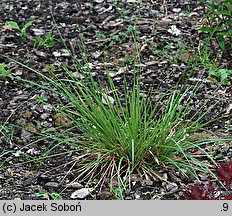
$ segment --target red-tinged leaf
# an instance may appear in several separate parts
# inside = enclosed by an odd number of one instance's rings
[[[214,194],[216,190],[214,185],[210,182],[202,183],[196,182],[194,183],[189,185],[188,191],[184,195],[186,199],[191,200],[210,200],[215,199],[214,196]]]
[[[227,163],[223,163],[219,164],[219,166],[216,171],[217,175],[219,180],[224,181],[225,181],[227,185],[230,184],[231,184],[232,180],[232,161],[231,161]]]
[[[222,199],[225,200],[232,200],[232,194],[226,196]]]

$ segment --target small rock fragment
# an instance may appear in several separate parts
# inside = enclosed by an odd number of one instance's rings
[[[94,0],[95,3],[103,3],[105,1],[103,0]]]
[[[68,183],[66,187],[68,188],[75,189],[79,189],[84,188],[84,186],[78,182],[73,182],[69,184]]]
[[[103,94],[102,100],[103,104],[108,105],[108,101],[109,102],[112,104],[114,104],[115,101],[114,98],[105,94]]]
[[[47,58],[47,54],[45,52],[39,51],[37,51],[35,52],[37,56],[44,58]]]
[[[48,182],[43,186],[46,188],[56,188],[60,187],[60,184],[56,182]]]
[[[175,13],[180,13],[181,12],[181,8],[174,8],[171,10]]]
[[[177,25],[173,25],[169,28],[171,29],[168,29],[168,32],[173,35],[177,36],[181,34],[181,31],[175,26]]]
[[[66,57],[70,57],[70,56],[69,52],[65,49],[61,49],[57,51],[54,51],[52,54],[56,57],[62,57],[60,56]]]
[[[32,134],[30,132],[23,130],[22,130],[20,138],[24,141],[22,142],[26,142],[30,141],[31,137]]]
[[[70,198],[75,199],[80,198],[78,199],[83,199],[89,195],[93,190],[93,188],[84,188],[80,189],[76,191],[73,193],[72,194],[70,197]]]
[[[41,29],[34,28],[32,29],[31,30],[35,36],[40,36],[45,34],[45,30]]]
[[[91,54],[94,59],[98,59],[103,53],[103,51],[97,51],[95,52],[94,52]]]

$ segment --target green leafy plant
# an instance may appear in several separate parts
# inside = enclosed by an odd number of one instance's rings
[[[137,25],[131,26],[133,25],[129,25],[127,28],[127,29],[130,33],[134,32],[137,36],[138,35],[142,33],[139,31],[139,26]]]
[[[97,38],[101,39],[105,39],[106,37],[104,34],[99,31],[96,31],[96,34]]]
[[[128,37],[128,35],[126,33],[122,32],[118,33],[120,34],[112,35],[111,39],[112,39],[110,43],[109,44],[110,47],[114,45],[116,44],[114,43],[121,43],[125,41]]]
[[[134,56],[129,55],[125,55],[124,58],[125,63],[128,64],[133,63],[134,59]]]
[[[54,46],[56,40],[54,35],[50,32],[43,38],[41,37],[37,37],[35,40],[34,46],[36,47],[40,47],[42,46],[47,49],[48,49]]]
[[[2,63],[0,63],[0,79],[2,77],[3,78],[7,77],[11,72],[13,70],[9,69],[6,69],[6,67],[5,69],[6,65]]]
[[[37,97],[37,101],[41,102],[39,103],[44,103],[48,101],[46,97],[42,95],[40,95]]]
[[[62,200],[62,198],[60,194],[56,193],[52,192],[54,193],[50,193],[45,191],[41,191],[37,193],[36,192],[36,196],[44,198],[50,200],[50,199],[55,200]]]
[[[202,22],[202,26],[199,28],[199,32],[202,33],[207,34],[211,41],[211,48],[213,49],[215,56],[216,54],[215,46],[213,42],[214,41],[220,47],[223,52],[228,50],[228,54],[232,47],[232,21],[231,23],[232,17],[232,4],[230,0],[219,0],[221,1],[215,0],[208,1],[206,0],[201,0],[204,12],[204,18]]]
[[[152,28],[151,34],[155,36],[159,33],[158,32],[156,28]]]
[[[174,63],[175,61],[176,63],[177,57],[174,55],[172,55],[172,51],[171,46],[170,44],[167,44],[163,46],[162,45],[162,43],[158,44],[160,43],[151,43],[153,44],[149,44],[151,45],[152,53],[157,56],[157,58],[158,62],[162,62],[164,59],[168,59],[169,61]],[[159,64],[158,64],[158,66],[163,66]],[[162,49],[161,48],[162,46]]]
[[[5,124],[0,124],[0,134],[5,137],[8,137],[9,131]]]
[[[219,78],[222,85],[229,85],[230,83],[228,79],[232,74],[232,70],[226,69],[219,69],[217,70],[209,70],[209,74],[213,76],[214,77]]]
[[[6,21],[6,25],[12,27],[10,28],[15,29],[19,31],[20,32],[19,36],[20,34],[20,37],[25,37],[26,33],[26,29],[33,24],[34,21],[30,21],[25,24],[22,28],[20,28],[17,22],[13,21]]]
[[[219,64],[220,58],[219,56],[214,56],[214,59],[212,56],[214,55],[212,50],[210,49],[209,48],[209,39],[205,39],[207,40],[200,41],[196,53],[195,51],[194,59],[198,64],[200,66],[207,70],[217,70],[219,68]]]

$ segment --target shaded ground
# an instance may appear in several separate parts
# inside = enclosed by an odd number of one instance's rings
[[[131,57],[133,53],[134,44],[130,29],[137,23],[137,37],[141,58],[142,78],[142,89],[147,90],[165,80],[157,90],[160,95],[178,81],[187,66],[187,61],[193,54],[194,50],[198,45],[198,35],[196,29],[202,16],[202,11],[197,1],[154,1],[143,1],[143,3],[129,3],[99,0],[87,3],[83,1],[43,1],[17,1],[2,0],[0,7],[0,52],[5,54],[33,68],[45,73],[50,69],[60,76],[64,75],[59,62],[66,63],[74,74],[75,68],[54,24],[55,20],[65,42],[76,58],[81,61],[82,57],[78,47],[81,32],[83,36],[83,42],[86,46],[94,76],[103,80],[106,79],[103,62],[107,62],[110,73],[119,86],[123,86],[121,74],[125,73],[129,81],[133,75],[133,67]],[[2,58],[0,62],[5,62],[12,71],[11,76],[6,78],[0,78],[0,124],[3,128],[0,135],[0,199],[13,199],[17,197],[24,199],[40,199],[36,196],[37,192],[46,191],[50,193],[55,192],[60,192],[71,182],[75,179],[75,171],[72,167],[76,157],[75,153],[64,157],[61,153],[71,149],[67,145],[60,146],[53,153],[59,155],[47,159],[44,163],[27,162],[32,158],[38,158],[47,147],[49,142],[34,143],[35,139],[32,134],[22,128],[26,128],[32,131],[38,131],[42,129],[59,125],[63,118],[57,118],[56,113],[50,104],[55,103],[54,97],[48,92],[36,89],[17,81],[17,77],[38,80],[37,76]],[[169,168],[157,168],[157,172],[162,176],[163,180],[142,179],[135,175],[132,179],[133,186],[131,190],[126,191],[126,199],[180,199],[180,194],[191,180],[184,178],[176,171]],[[231,86],[221,86],[217,83],[203,82],[192,106],[193,112],[219,87],[207,107],[222,99],[220,103],[204,118],[205,122],[221,113],[226,117],[213,123],[208,127],[220,137],[229,137],[229,116],[231,109]],[[222,143],[217,146],[211,148],[211,154],[215,156],[219,162],[231,159],[232,152],[231,144]],[[31,19],[35,22],[28,29],[24,38],[20,37],[17,30],[13,30],[4,25],[9,20],[18,22],[21,27]],[[117,197],[110,191],[106,184],[100,194],[97,188],[87,199],[112,199]],[[50,32],[56,37],[49,49],[35,43],[37,36],[45,37]],[[62,193],[62,199],[70,199],[70,195],[77,189],[85,186],[85,182],[76,182]],[[198,65],[189,84],[194,86],[203,73],[202,65]],[[168,31],[173,24],[180,30],[180,34]],[[206,174],[200,174],[201,180],[206,180]],[[228,61],[225,57],[223,64],[228,67]],[[51,15],[53,11],[54,21]],[[202,77],[207,78],[207,74]],[[14,124],[18,126],[9,126]]]

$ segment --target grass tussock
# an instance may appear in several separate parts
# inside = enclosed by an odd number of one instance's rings
[[[190,154],[190,150],[194,148],[200,149],[210,160],[214,162],[212,158],[205,151],[201,146],[209,143],[221,141],[220,139],[207,138],[195,139],[193,137],[195,133],[204,129],[205,124],[201,123],[202,118],[209,112],[212,107],[202,114],[201,110],[206,107],[206,103],[194,115],[189,117],[189,113],[191,109],[190,104],[194,94],[196,93],[198,86],[193,89],[187,89],[186,82],[180,90],[175,87],[164,93],[158,100],[154,101],[152,93],[147,97],[142,94],[141,84],[139,80],[140,73],[135,71],[130,90],[126,79],[123,80],[124,84],[124,89],[123,94],[120,94],[117,87],[111,78],[106,67],[107,80],[108,82],[106,89],[101,81],[96,82],[91,74],[91,70],[87,67],[87,71],[83,71],[83,66],[75,60],[76,64],[78,70],[83,72],[84,79],[75,76],[65,65],[61,64],[66,76],[61,78],[57,77],[51,70],[49,76],[29,68],[28,69],[36,73],[45,80],[46,85],[42,85],[28,80],[23,80],[32,85],[48,90],[55,95],[58,102],[59,111],[67,117],[71,122],[70,127],[60,128],[52,132],[48,129],[40,135],[47,139],[53,140],[55,144],[50,146],[44,154],[43,159],[50,156],[50,154],[54,148],[65,143],[75,148],[79,155],[76,159],[75,166],[77,170],[79,180],[96,180],[100,183],[105,181],[107,178],[111,179],[115,177],[122,180],[122,177],[130,177],[130,174],[135,172],[144,175],[154,176],[162,178],[155,173],[155,166],[168,166],[178,168],[186,177],[190,174],[197,178],[197,171],[209,172],[209,167],[194,156]],[[27,68],[26,66],[18,62],[18,63]]]

